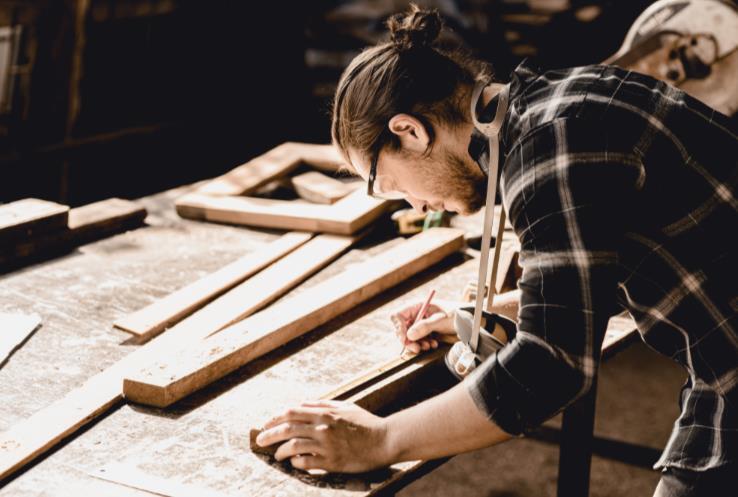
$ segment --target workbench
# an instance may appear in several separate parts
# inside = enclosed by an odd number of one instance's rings
[[[136,468],[144,475],[186,485],[181,493],[196,487],[224,495],[337,496],[362,496],[378,490],[390,494],[423,472],[404,475],[405,463],[364,475],[311,476],[288,470],[287,466],[267,461],[249,450],[248,430],[289,406],[323,395],[367,369],[396,357],[401,352],[387,317],[400,300],[422,301],[432,286],[443,298],[458,298],[464,283],[475,277],[478,261],[459,252],[438,265],[281,348],[253,362],[166,410],[123,404],[1,487],[0,495],[151,495],[98,477],[115,473],[117,466]],[[146,227],[90,244],[56,259],[0,276],[0,310],[39,314],[44,324],[0,371],[0,432],[43,408],[136,348],[127,334],[112,327],[113,321],[150,303],[278,237],[282,233],[183,220],[174,213],[173,200],[184,192],[181,188],[139,200],[149,211]],[[381,251],[394,241],[382,242],[379,236],[369,236],[347,254],[286,296],[293,295]],[[441,462],[424,467],[428,471]]]

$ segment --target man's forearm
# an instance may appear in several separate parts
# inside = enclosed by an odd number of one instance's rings
[[[492,422],[477,408],[468,391],[466,386],[462,383],[445,392],[422,403],[389,416],[386,420],[387,449],[392,462],[414,460],[425,460],[462,453],[496,444],[512,438]]]

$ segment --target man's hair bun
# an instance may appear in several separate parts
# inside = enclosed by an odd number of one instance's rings
[[[398,50],[403,51],[431,47],[440,34],[443,24],[442,19],[436,10],[422,10],[415,4],[410,4],[410,9],[408,12],[396,14],[389,18],[387,24],[390,31],[392,41]]]

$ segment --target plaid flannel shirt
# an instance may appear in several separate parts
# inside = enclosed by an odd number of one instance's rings
[[[479,366],[466,381],[477,406],[506,432],[518,435],[548,419],[586,393],[596,381],[601,346],[609,317],[625,308],[635,318],[641,337],[650,347],[682,364],[689,376],[679,398],[681,410],[668,444],[656,466],[702,470],[738,462],[738,298],[736,293],[738,141],[733,123],[726,117],[674,87],[646,76],[609,66],[590,66],[542,72],[524,62],[514,71],[510,85],[510,105],[501,131],[500,190],[511,223],[521,243],[521,298],[516,339]],[[486,173],[489,152],[486,137],[474,130],[468,151]],[[480,112],[480,121],[491,121],[496,107],[496,97]]]

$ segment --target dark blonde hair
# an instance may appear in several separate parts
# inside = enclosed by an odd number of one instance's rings
[[[393,15],[387,22],[391,37],[389,41],[366,49],[353,59],[340,78],[334,99],[331,135],[333,142],[348,159],[348,147],[369,158],[386,145],[397,151],[401,147],[398,138],[387,129],[388,122],[395,114],[404,113],[414,116],[424,125],[431,139],[430,148],[435,136],[433,124],[458,125],[469,119],[469,111],[462,102],[477,80],[489,77],[491,72],[488,64],[473,58],[461,46],[450,50],[439,47],[438,38],[443,29],[443,22],[437,11],[422,10],[412,3],[409,12]]]

